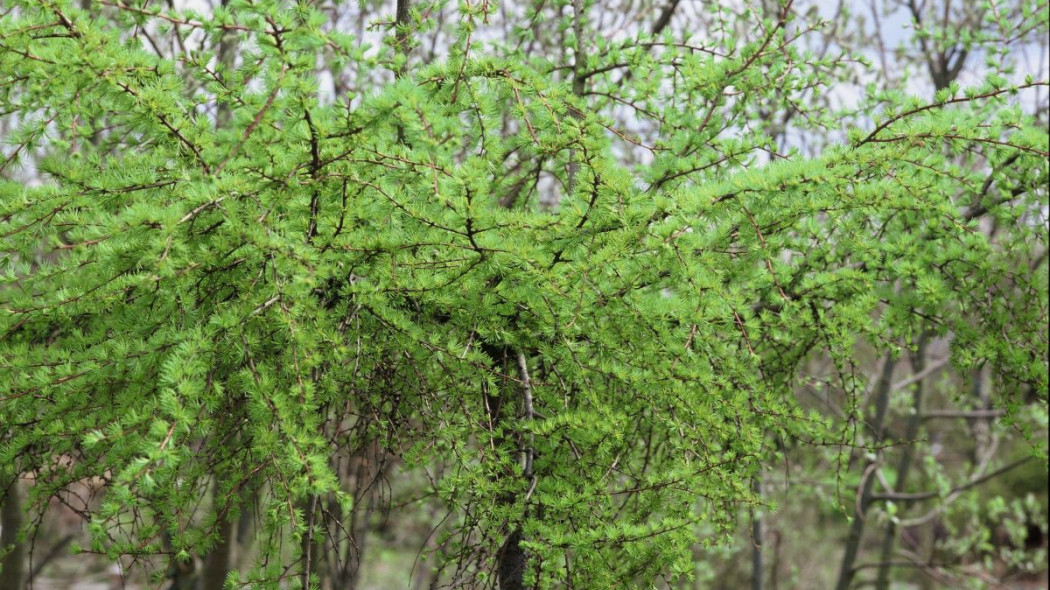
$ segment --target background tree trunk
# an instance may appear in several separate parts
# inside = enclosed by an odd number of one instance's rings
[[[223,590],[226,578],[230,570],[236,529],[234,520],[227,513],[218,515],[219,519],[216,524],[218,536],[217,544],[211,548],[205,559],[201,579],[201,590]],[[219,498],[221,483],[217,477],[213,493],[213,509],[218,512]]]
[[[924,379],[916,381],[913,397],[913,412],[908,418],[904,435],[900,442],[905,443],[903,447],[897,468],[897,478],[893,488],[899,492],[904,492],[913,459],[914,441],[918,434],[921,421],[921,412],[924,394]],[[875,585],[876,590],[888,590],[890,586],[890,574],[893,551],[897,534],[897,526],[892,520],[888,525],[884,535],[881,551],[880,565]],[[925,370],[926,338],[924,334],[920,339],[916,353],[912,357],[911,361],[913,373],[917,375]]]
[[[25,524],[25,514],[23,506],[21,485],[18,476],[11,476],[5,483],[0,514],[0,554],[4,554],[0,562],[0,590],[22,590],[25,573],[25,563],[26,547],[24,543],[19,540],[18,536]],[[10,548],[7,554],[2,553]]]
[[[875,481],[874,466],[878,459],[865,462],[867,472],[858,491],[859,500],[845,544],[845,550],[835,590],[849,590],[855,572],[853,568],[859,551],[864,531],[866,514],[871,501],[872,490]],[[882,440],[883,425],[888,408],[893,374],[896,363],[893,359],[886,356],[875,394],[875,414],[871,423],[873,434],[872,444],[877,444]]]

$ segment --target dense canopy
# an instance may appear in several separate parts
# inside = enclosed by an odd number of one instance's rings
[[[568,29],[569,65],[521,52],[530,16],[522,13],[516,40],[478,41],[498,3],[461,4],[448,53],[426,66],[413,59],[414,38],[429,25],[423,4],[392,28],[387,48],[365,48],[309,2],[231,0],[207,14],[133,1],[88,11],[64,0],[15,0],[0,18],[0,110],[17,118],[5,140],[0,181],[0,466],[35,477],[39,498],[89,476],[105,482],[105,497],[91,515],[92,549],[112,555],[166,555],[175,565],[222,541],[222,532],[257,496],[262,522],[256,567],[239,575],[257,587],[327,575],[314,547],[346,537],[338,514],[355,510],[339,459],[364,450],[425,480],[417,489],[444,505],[433,545],[442,584],[597,588],[632,587],[692,574],[697,535],[716,541],[757,498],[751,480],[785,442],[849,446],[873,386],[856,367],[951,334],[951,363],[960,369],[992,367],[1008,412],[1034,396],[1045,409],[1047,386],[1047,134],[1012,101],[1047,82],[995,79],[964,89],[953,83],[930,100],[878,94],[867,99],[872,119],[808,153],[776,145],[766,113],[809,98],[839,62],[798,47],[805,28],[783,3],[752,40],[727,37],[709,47],[643,32],[621,40]],[[834,421],[798,400],[794,390],[817,356],[834,360],[833,385],[846,394],[845,421]],[[145,40],[174,32],[200,47],[174,57]],[[809,105],[810,126],[835,126],[836,110]],[[354,71],[346,85],[318,70]],[[997,223],[994,239],[978,226]]]

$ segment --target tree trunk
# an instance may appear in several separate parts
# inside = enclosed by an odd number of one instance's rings
[[[913,412],[908,419],[903,438],[900,442],[905,443],[897,468],[897,478],[894,485],[894,491],[903,492],[913,460],[913,448],[911,442],[917,437],[921,421],[921,410],[924,394],[924,380],[916,381],[913,399]],[[877,590],[888,590],[891,559],[897,533],[897,526],[891,521],[888,525],[883,539],[880,562],[875,586]],[[919,342],[916,353],[912,358],[912,369],[915,374],[920,374],[925,368],[926,340],[924,335]]]
[[[19,540],[19,534],[25,524],[25,514],[23,506],[21,485],[18,476],[12,476],[6,483],[0,508],[0,555],[4,555],[0,560],[0,590],[22,590],[25,574],[25,560],[26,548],[24,543]]]
[[[217,59],[221,67],[217,67],[220,84],[226,85],[228,80],[227,74],[234,68],[237,45],[236,38],[232,31],[226,30],[221,33],[216,54]],[[228,128],[231,118],[231,110],[228,103],[217,101],[216,112],[216,127],[220,129]],[[226,9],[230,0],[221,0],[221,6]]]
[[[230,570],[236,530],[235,523],[227,510],[226,514],[218,514],[219,519],[216,523],[216,527],[219,538],[217,544],[211,548],[205,559],[201,579],[201,590],[223,590],[225,581]],[[219,512],[219,496],[222,486],[217,477],[213,493],[213,510]]]
[[[520,528],[516,528],[507,538],[500,551],[499,560],[499,590],[524,590],[524,573],[526,565],[526,556],[524,551],[521,547],[521,533]]]
[[[320,549],[317,545],[315,535],[317,509],[321,498],[315,494],[310,494],[303,503],[303,512],[306,519],[307,529],[302,537],[301,544],[303,567],[301,575],[301,589],[306,590],[310,587],[310,579],[318,577]]]
[[[496,554],[499,590],[524,590],[524,575],[527,565],[527,556],[521,545],[522,533],[520,526],[515,524]],[[515,413],[515,404],[504,405],[508,399],[508,389],[503,387],[498,395],[491,395],[486,387],[483,391],[483,397],[489,421],[494,426],[517,420]],[[522,381],[522,407],[524,411],[523,421],[531,420],[532,411],[532,394],[525,355],[517,352],[517,361]],[[497,347],[483,344],[483,348],[494,363],[503,367],[502,374],[508,374],[509,357],[514,353],[507,346]],[[520,428],[511,427],[503,430],[519,432],[525,454],[524,477],[529,481],[533,480],[532,465],[532,441],[527,441]],[[505,493],[498,500],[501,504],[508,505],[514,504],[518,499],[513,493]],[[504,447],[504,441],[502,437],[496,441],[496,447]],[[505,477],[516,477],[511,473],[507,473]]]
[[[259,492],[254,491],[244,494],[240,515],[237,521],[236,530],[236,543],[238,551],[232,567],[240,569],[247,569],[250,565],[251,554],[257,529],[255,512],[257,508]]]
[[[762,590],[763,586],[763,575],[762,552],[763,537],[762,517],[758,514],[756,509],[752,509],[752,535],[753,539],[752,552],[752,590]],[[761,498],[762,491],[761,472],[753,476],[752,484],[752,488],[757,497]]]
[[[409,47],[409,39],[410,35],[409,28],[411,26],[410,17],[411,0],[397,0],[396,4],[395,21],[395,52],[404,56],[405,62],[395,70],[395,77],[399,78],[403,76],[407,70]]]
[[[864,531],[866,514],[870,504],[873,485],[876,478],[874,473],[867,473],[874,468],[875,461],[867,461],[865,469],[866,476],[858,492],[860,497],[858,507],[853,517],[845,545],[845,550],[835,590],[849,590],[855,572],[853,568],[860,546]],[[873,443],[877,444],[882,439],[883,425],[888,406],[895,362],[887,355],[877,387],[875,402],[875,417],[871,424],[873,432]]]

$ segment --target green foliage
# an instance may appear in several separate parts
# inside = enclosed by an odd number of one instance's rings
[[[699,530],[726,535],[738,510],[756,501],[748,483],[780,437],[835,444],[851,437],[799,405],[792,392],[805,361],[820,353],[835,359],[843,389],[854,398],[867,386],[852,367],[872,351],[893,353],[925,332],[954,335],[953,362],[960,368],[990,366],[1004,384],[1003,408],[1014,409],[1026,387],[1046,406],[1047,268],[1032,252],[1047,246],[1047,136],[1010,103],[1011,94],[1046,82],[1011,86],[1001,80],[885,105],[872,123],[810,159],[792,154],[764,164],[774,142],[753,124],[760,110],[822,83],[827,62],[800,55],[776,20],[765,23],[770,34],[731,53],[732,37],[714,54],[687,50],[686,45],[600,40],[585,68],[628,62],[634,77],[623,93],[654,142],[644,165],[625,155],[640,141],[611,119],[612,101],[580,96],[542,60],[517,60],[511,49],[472,49],[390,79],[387,63],[327,27],[325,14],[305,3],[239,2],[208,16],[141,6],[99,18],[62,1],[21,0],[0,19],[0,110],[18,115],[2,168],[24,158],[41,174],[41,184],[0,180],[0,370],[0,464],[39,474],[39,498],[85,476],[107,482],[106,501],[93,517],[94,549],[113,555],[160,553],[164,535],[177,553],[208,547],[215,521],[251,490],[264,496],[264,559],[245,583],[275,588],[287,562],[285,530],[301,536],[313,527],[308,498],[344,491],[329,461],[335,449],[380,445],[410,468],[438,468],[429,491],[455,514],[441,534],[439,565],[458,581],[489,578],[503,540],[519,527],[536,587],[644,585],[693,573],[691,547]],[[120,34],[130,26],[179,27],[212,37],[236,30],[241,50],[233,67],[202,54],[177,63]],[[318,89],[317,60],[378,80],[373,90],[332,102]],[[195,513],[213,476],[225,501],[206,519]],[[460,34],[466,40],[482,8],[464,6]],[[1002,228],[994,240],[974,227],[985,212]],[[596,93],[614,82],[607,72],[588,78]]]

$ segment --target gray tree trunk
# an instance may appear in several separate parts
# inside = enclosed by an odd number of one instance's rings
[[[12,476],[0,481],[5,484],[0,511],[0,555],[4,555],[0,560],[0,590],[22,590],[25,576],[26,552],[25,544],[19,540],[18,536],[25,524],[25,515],[23,504],[21,485],[18,477]]]
[[[855,573],[854,566],[860,547],[865,527],[865,517],[871,502],[872,489],[876,478],[871,472],[864,480],[858,493],[860,497],[850,528],[845,545],[845,550],[835,590],[849,590]],[[873,434],[872,444],[877,444],[882,440],[884,419],[887,413],[895,363],[892,358],[886,356],[875,394],[875,415],[871,422]],[[872,467],[875,461],[867,461],[866,469]]]
[[[234,519],[228,513],[220,516],[216,526],[219,539],[217,543],[208,553],[205,559],[200,581],[202,590],[223,590],[225,581],[230,570],[236,531]],[[213,510],[218,511],[221,483],[217,478],[213,494]]]

